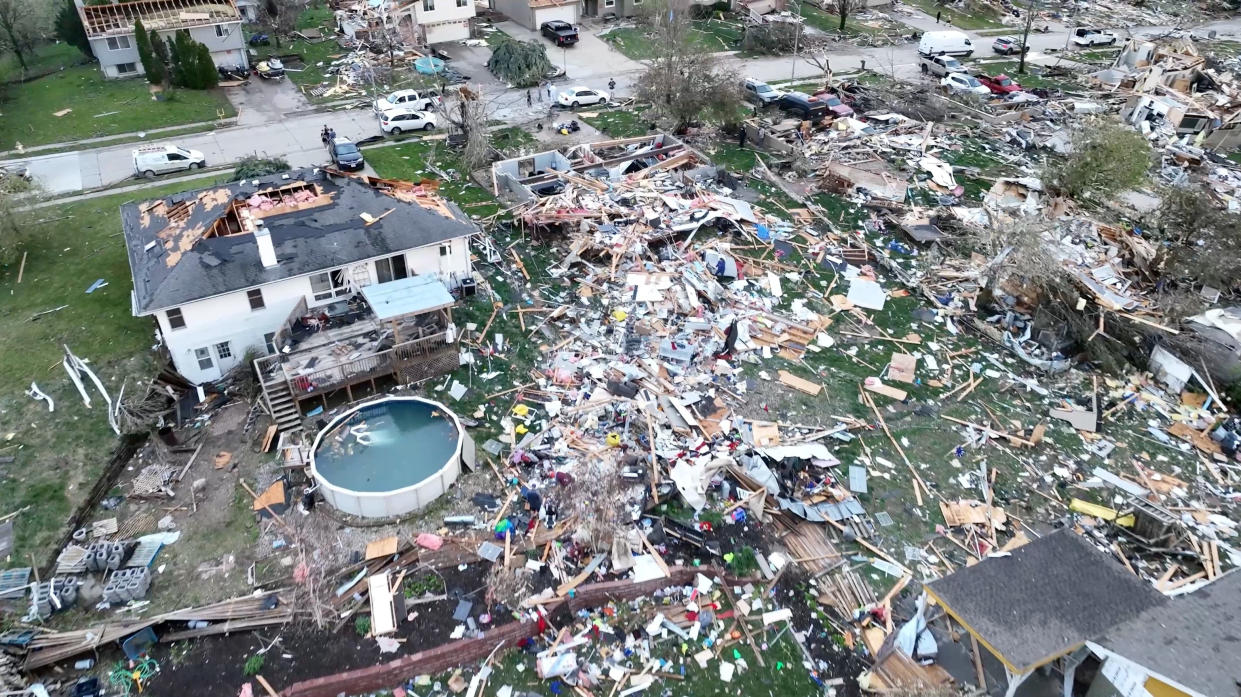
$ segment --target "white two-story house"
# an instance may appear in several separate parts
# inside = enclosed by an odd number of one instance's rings
[[[412,35],[415,41],[425,45],[464,40],[470,37],[469,21],[476,15],[474,0],[390,0],[389,15],[401,31]]]
[[[122,206],[121,217],[133,282],[132,309],[134,315],[152,317],[172,363],[181,374],[196,384],[217,380],[239,364],[249,349],[281,359],[269,365],[273,373],[296,384],[295,401],[331,386],[343,388],[384,371],[377,357],[418,340],[453,332],[440,315],[454,303],[450,291],[473,277],[468,240],[477,228],[459,208],[422,187],[351,177],[333,177],[315,169],[226,184]],[[400,326],[389,320],[414,316],[417,321]],[[438,353],[446,342],[441,340],[430,349]],[[369,290],[370,306],[361,300]]]
[[[98,5],[86,5],[83,0],[74,0],[93,51],[105,76],[111,78],[137,77],[144,74],[134,35],[135,21],[140,19],[146,30],[168,40],[177,30],[186,29],[194,40],[208,46],[216,66],[249,66],[242,28],[242,17],[234,0],[139,0]]]

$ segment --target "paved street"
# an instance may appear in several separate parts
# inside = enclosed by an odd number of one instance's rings
[[[318,133],[325,124],[353,140],[378,134],[375,118],[368,109],[311,112],[299,92],[286,82],[271,86],[256,79],[247,87],[232,88],[239,113],[237,126],[207,133],[157,140],[203,151],[210,165],[228,164],[253,153],[284,156],[292,166],[316,165],[326,161]],[[50,194],[69,194],[117,184],[134,177],[131,144],[13,160],[28,163],[32,172]],[[567,68],[568,79],[553,86],[553,91],[578,84],[605,89],[609,78],[617,81],[616,95],[631,95],[643,69],[642,64],[617,53],[586,26],[580,44],[568,50],[549,48],[549,58]],[[540,121],[549,124],[572,116],[551,111],[547,95],[527,106],[525,90],[507,89],[485,70],[488,48],[451,45],[446,47],[458,69],[482,85],[482,92],[489,101],[493,119],[520,125]],[[919,77],[915,44],[831,52],[831,68],[836,74],[856,71],[863,66],[911,79]],[[768,82],[821,76],[819,69],[803,58],[782,56],[752,59],[725,58],[739,73]],[[1070,34],[1065,27],[1054,27],[1051,33],[1030,35],[1031,63],[1047,65],[1058,61]],[[1195,27],[1199,32],[1216,31],[1221,37],[1241,33],[1241,18]],[[951,29],[922,14],[904,20],[918,30]],[[508,21],[499,27],[518,38],[539,40],[536,34]],[[972,34],[980,55],[989,55],[992,38]],[[1169,31],[1171,27],[1134,27],[1127,32],[1134,35]]]

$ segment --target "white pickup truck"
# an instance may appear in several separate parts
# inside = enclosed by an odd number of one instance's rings
[[[1101,29],[1080,27],[1074,30],[1072,37],[1072,43],[1078,46],[1088,47],[1095,46],[1104,45],[1108,46],[1113,45],[1117,42],[1118,38],[1112,31]]]

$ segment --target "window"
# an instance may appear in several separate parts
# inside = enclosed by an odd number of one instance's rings
[[[430,12],[435,10],[435,5],[434,0],[423,0],[422,5],[424,11]]]
[[[231,342],[226,341],[215,344],[215,350],[218,357],[221,361],[232,357],[231,346]]]
[[[188,159],[186,156],[176,152],[170,152],[166,154],[169,161],[184,161]]]
[[[439,246],[439,253],[441,257],[448,256],[452,255],[452,247],[451,243],[444,243]]]
[[[348,294],[343,268],[338,270],[317,274],[310,277],[314,300],[319,301],[327,300]]]
[[[252,289],[246,292],[250,307],[253,310],[260,310],[265,309],[265,304],[261,289]]]
[[[218,23],[215,27],[215,32],[216,36],[221,38],[226,37],[228,33],[225,29],[224,25]]]
[[[178,308],[174,308],[166,311],[166,316],[170,329],[174,330],[184,328],[187,326],[181,310]]]
[[[460,8],[467,7],[468,3],[471,0],[456,0],[456,6]]]
[[[119,75],[129,74],[137,72],[137,67],[135,63],[120,63],[115,66],[116,70]]]
[[[214,364],[209,349],[205,347],[195,349],[194,351],[198,364],[199,370],[211,370]]]
[[[615,7],[615,1],[617,0],[604,0],[604,7],[606,8],[610,8]]]
[[[633,4],[636,5],[640,5],[642,2],[642,0],[633,0]]]
[[[112,51],[121,50],[126,50],[131,48],[131,43],[128,36],[120,36],[116,37],[106,37],[106,43],[108,50]],[[129,66],[133,64],[125,64]]]
[[[377,277],[379,283],[385,283],[390,281],[402,279],[408,277],[405,255],[397,255],[389,258],[377,260],[376,265]]]
[[[277,349],[274,343],[276,332],[269,332],[264,335],[264,341],[267,354],[273,354],[277,353]]]

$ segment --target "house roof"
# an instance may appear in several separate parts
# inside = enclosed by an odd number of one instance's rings
[[[208,25],[231,21],[240,21],[240,14],[233,0],[137,0],[100,5],[82,5],[78,9],[88,36],[92,38],[101,36],[133,34],[135,21],[141,19],[147,31],[167,31],[201,25]]]
[[[187,192],[121,207],[121,219],[134,285],[135,311],[142,315],[210,297],[335,268],[473,234],[475,226],[459,208],[433,194],[430,189],[403,182],[330,177],[321,171],[303,170]],[[259,221],[269,231],[278,262],[273,268],[263,268],[252,229]]]
[[[1026,544],[1001,557],[989,557],[928,584],[926,588],[945,610],[987,646],[1013,673],[1025,673],[1071,651],[1149,609],[1163,604],[1167,599],[1078,534],[1064,528]]]
[[[1147,610],[1126,623],[1111,630],[1094,642],[1147,669],[1203,694],[1212,696],[1235,695],[1241,692],[1241,603],[1241,572],[1233,570],[1199,589]]]

